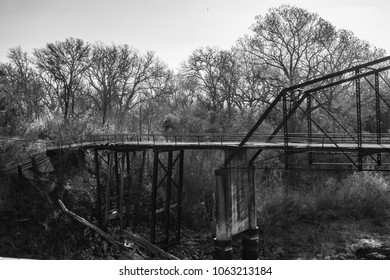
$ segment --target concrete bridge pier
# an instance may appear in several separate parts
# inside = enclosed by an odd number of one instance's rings
[[[217,259],[232,259],[233,250],[232,247],[232,239],[233,235],[241,233],[242,239],[242,259],[258,259],[258,246],[259,238],[258,234],[255,195],[254,175],[255,167],[251,165],[243,168],[229,168],[219,169],[215,171],[216,179],[216,237],[214,241],[214,257]]]
[[[230,176],[230,169],[219,169],[215,171],[216,179],[216,190],[215,194],[216,198],[216,236],[214,240],[214,259],[227,260],[232,259],[232,254],[233,250],[232,243],[231,220],[232,213],[231,208],[231,199]]]
[[[255,182],[254,178],[255,172],[255,168],[252,164],[247,167],[248,177],[248,216],[249,228],[242,233],[242,259],[247,260],[254,260],[258,258],[259,237],[257,224],[256,201]]]

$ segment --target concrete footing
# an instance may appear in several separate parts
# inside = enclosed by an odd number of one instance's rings
[[[243,232],[242,235],[242,259],[245,260],[254,260],[258,259],[258,255],[259,239],[258,229],[257,228],[255,229],[249,229]]]
[[[214,239],[214,259],[223,260],[230,260],[232,259],[233,249],[232,244],[232,240],[220,240]]]

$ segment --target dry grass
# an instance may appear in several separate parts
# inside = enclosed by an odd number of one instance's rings
[[[390,205],[390,184],[388,179],[381,174],[365,172],[361,172],[352,174],[340,180],[331,177],[324,181],[318,181],[313,183],[313,187],[310,191],[295,190],[294,192],[286,193],[282,182],[273,188],[264,191],[260,190],[259,200],[264,202],[259,207],[259,220],[260,224],[289,222],[300,219],[316,222],[323,220],[342,218],[351,218],[355,219],[366,218],[372,218],[378,220],[388,217]]]

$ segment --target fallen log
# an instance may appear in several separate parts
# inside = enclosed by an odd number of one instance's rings
[[[176,256],[172,255],[158,247],[141,237],[135,234],[125,230],[120,231],[124,237],[127,238],[132,241],[139,246],[143,248],[154,255],[161,257],[165,259],[174,260],[180,260]]]
[[[76,220],[95,231],[112,244],[116,248],[132,259],[134,259],[134,252],[129,249],[125,246],[116,240],[99,228],[66,208],[62,201],[59,198],[58,202],[62,210]],[[128,239],[144,249],[153,255],[161,257],[165,259],[174,260],[180,260],[175,256],[168,253],[143,238],[128,231],[122,229],[122,235]]]
[[[90,228],[99,234],[106,240],[110,243],[117,249],[125,255],[131,259],[134,259],[134,252],[113,238],[98,227],[89,222],[88,221],[69,210],[68,210],[61,200],[59,198],[58,202],[62,210],[67,214],[84,225]]]

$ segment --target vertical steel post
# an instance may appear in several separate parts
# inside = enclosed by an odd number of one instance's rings
[[[356,101],[357,111],[356,109],[357,115],[357,136],[358,144],[357,142],[358,148],[358,170],[361,171],[362,169],[362,130],[361,111],[361,91],[360,80],[358,77],[356,80]],[[356,70],[354,74],[359,75],[359,70]]]
[[[288,125],[287,120],[288,122],[287,115],[287,93],[288,92],[284,93],[282,100],[283,112],[283,119],[284,127],[283,125],[284,137],[284,141],[285,159],[285,168],[286,170],[289,169],[289,162],[288,143],[289,139],[288,138]]]
[[[116,150],[114,153],[114,163],[115,181],[115,190],[117,198],[116,204],[117,210],[119,209],[120,201],[120,192],[119,181],[120,183],[119,174],[119,165],[118,154]]]
[[[132,151],[132,157],[130,165],[130,182],[131,190],[130,196],[132,200],[132,204],[134,205],[134,214],[133,225],[133,229],[135,229],[137,225],[137,219],[134,217],[137,217],[138,214],[136,206],[137,204],[134,198],[135,197],[137,197],[136,188],[135,176],[136,158],[137,154],[136,151]],[[135,196],[133,195],[136,194]]]
[[[101,207],[101,190],[100,179],[99,162],[99,158],[98,151],[95,147],[94,151],[95,163],[95,167],[96,185],[97,190],[96,211],[98,223],[100,227],[102,226]]]
[[[146,149],[142,150],[142,158],[141,158],[139,171],[138,182],[135,186],[134,188],[135,194],[137,197],[141,197],[141,193],[143,188],[142,185],[143,185],[144,169],[146,157]],[[138,214],[140,207],[141,204],[139,200],[135,200],[134,203],[134,209],[135,215],[139,215]],[[138,219],[134,219],[134,223],[133,226],[135,230],[138,224]]]
[[[167,179],[166,191],[165,212],[165,244],[166,250],[168,250],[169,242],[169,234],[170,214],[170,205],[171,195],[172,175],[172,165],[173,151],[171,150],[169,151],[168,152],[168,158]]]
[[[381,119],[380,100],[379,81],[379,73],[375,73],[375,87],[376,99],[375,97],[376,103],[376,128],[377,140],[377,144],[380,145],[381,143]],[[381,153],[378,153],[377,156],[377,163],[380,167],[381,163]]]
[[[307,98],[307,113],[308,139],[308,144],[311,145],[312,143],[312,116],[311,111],[312,113],[312,106],[311,108],[312,102],[311,94],[309,94]],[[309,165],[312,165],[313,163],[313,153],[310,151],[308,155],[309,157]]]
[[[112,174],[114,161],[113,156],[110,151],[107,156],[108,156],[108,171],[107,178],[106,197],[106,201],[104,222],[104,226],[107,226],[108,224],[108,219],[110,207],[111,193],[111,188]]]
[[[182,192],[183,184],[184,156],[184,150],[180,150],[179,159],[179,177],[177,193],[177,215],[176,234],[176,243],[180,243],[181,222],[182,202]]]
[[[130,166],[130,156],[129,151],[126,151],[126,173],[128,177],[127,190],[126,207],[126,220],[125,225],[128,226],[130,225],[130,218],[131,214],[130,212],[132,196],[132,176]]]
[[[154,150],[153,172],[152,188],[151,203],[151,238],[150,236],[151,243],[155,243],[155,237],[156,217],[156,210],[157,190],[158,172],[158,168],[159,152],[156,150]]]
[[[125,156],[123,152],[122,155],[120,162],[120,176],[119,195],[119,214],[120,228],[123,229],[123,216],[124,198],[124,178],[125,170],[124,172],[125,164]]]

